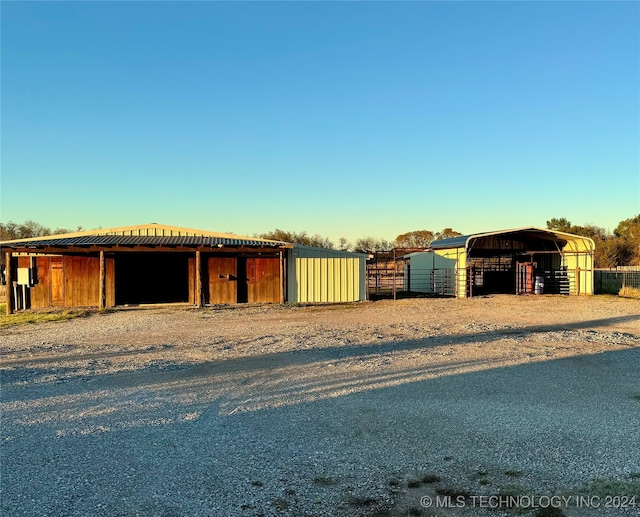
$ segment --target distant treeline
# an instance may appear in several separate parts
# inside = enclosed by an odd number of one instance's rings
[[[572,224],[567,218],[553,218],[546,222],[547,228],[588,237],[594,240],[596,248],[595,255],[595,268],[611,268],[628,265],[640,265],[640,214],[633,217],[620,221],[612,233],[600,227],[593,225],[578,226]]]
[[[612,233],[600,227],[593,225],[578,226],[573,224],[566,218],[552,218],[545,223],[548,229],[580,235],[592,238],[596,243],[595,267],[606,268],[628,265],[640,265],[640,213],[634,217],[620,221]],[[438,232],[428,230],[416,230],[398,235],[393,241],[368,236],[358,239],[353,243],[341,237],[336,245],[329,238],[316,234],[310,235],[305,231],[299,232],[277,229],[256,236],[260,238],[283,241],[312,246],[368,253],[391,250],[395,248],[426,248],[435,240],[458,236],[462,234],[448,227]],[[0,224],[0,240],[11,240],[83,231],[83,227],[79,226],[73,229],[61,228],[52,229],[31,220],[21,223],[10,222]]]
[[[4,241],[9,240],[23,239],[51,235],[55,235],[83,231],[83,227],[79,226],[74,229],[62,228],[59,227],[52,230],[51,228],[42,225],[32,220],[28,220],[23,223],[18,223],[11,221],[4,223],[0,222],[0,240]]]
[[[288,242],[312,246],[366,253],[391,250],[395,248],[427,248],[432,241],[462,235],[450,228],[446,228],[438,233],[427,230],[417,230],[398,235],[394,241],[390,241],[370,236],[358,239],[353,244],[345,238],[339,238],[337,246],[328,238],[320,235],[309,235],[305,232],[284,231],[280,229],[257,235],[261,238]]]

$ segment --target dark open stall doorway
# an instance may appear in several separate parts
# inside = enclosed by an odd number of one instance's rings
[[[132,252],[116,254],[115,262],[115,305],[162,303],[189,302],[189,255],[185,253],[157,252]]]

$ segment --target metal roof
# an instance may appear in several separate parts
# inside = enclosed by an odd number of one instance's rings
[[[268,240],[202,236],[158,236],[136,235],[82,235],[73,237],[57,236],[52,236],[48,238],[29,239],[0,243],[1,247],[10,249],[25,248],[31,248],[36,249],[54,247],[94,247],[137,246],[156,247],[160,246],[173,247],[179,246],[184,247],[239,247],[243,246],[254,247],[274,247],[287,246],[285,242]]]
[[[466,248],[469,242],[473,239],[497,235],[507,237],[512,237],[516,236],[544,238],[557,241],[571,241],[582,242],[584,247],[593,250],[595,246],[592,239],[582,236],[553,230],[534,227],[520,228],[489,232],[478,233],[433,241],[430,245],[430,249],[441,249]]]
[[[451,238],[443,239],[436,240],[431,243],[429,247],[433,249],[443,249],[452,248],[465,247],[466,243],[469,238],[474,236],[472,233],[471,235],[459,236]]]

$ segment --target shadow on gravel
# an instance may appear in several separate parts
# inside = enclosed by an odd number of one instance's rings
[[[124,351],[111,354],[100,352],[96,355],[62,355],[54,359],[60,366],[56,371],[49,366],[40,368],[31,366],[51,359],[24,360],[25,367],[17,367],[19,360],[2,364],[14,366],[3,373],[2,381],[5,386],[2,397],[4,404],[18,399],[27,405],[30,398],[38,399],[38,393],[29,389],[31,379],[58,374],[56,378],[44,383],[56,385],[55,392],[91,399],[99,397],[103,390],[132,390],[144,396],[153,396],[154,392],[160,393],[171,392],[171,397],[181,397],[180,390],[194,390],[201,402],[207,404],[215,400],[221,400],[220,411],[226,414],[294,404],[361,391],[371,390],[445,376],[514,365],[525,361],[536,362],[549,360],[545,355],[510,358],[503,353],[486,348],[481,359],[463,359],[464,351],[452,351],[452,347],[468,345],[483,345],[506,339],[524,340],[537,334],[583,330],[640,320],[640,315],[606,318],[562,325],[540,325],[518,328],[507,327],[495,330],[435,336],[419,339],[360,345],[343,345],[320,348],[258,354],[201,363],[194,365],[172,360],[171,345],[162,345],[137,352],[143,354],[168,348],[166,358],[135,370],[104,374],[85,371],[73,376],[73,366],[64,366],[84,358],[131,356],[134,352]],[[638,335],[614,333],[622,340],[614,344],[634,347],[640,345]],[[397,366],[396,362],[409,354],[416,363],[416,367]],[[9,382],[20,380],[23,385],[19,391],[5,389]],[[588,340],[591,335],[587,334],[579,338]]]
[[[560,325],[540,325],[525,327],[507,327],[495,330],[450,335],[436,336],[415,340],[362,345],[342,345],[322,348],[261,354],[212,362],[189,370],[194,371],[220,364],[226,364],[225,369],[235,371],[260,367],[260,361],[270,362],[274,360],[283,365],[302,364],[330,359],[339,359],[383,354],[391,352],[406,351],[436,347],[446,345],[461,345],[471,343],[485,343],[510,337],[526,337],[530,335],[551,332],[590,329],[634,321],[640,322],[640,314],[628,316],[591,320]],[[159,349],[173,348],[169,343],[140,350],[109,352],[103,351],[87,354],[72,354],[55,357],[56,362],[76,361],[111,358],[116,358],[153,353],[157,353]],[[0,360],[0,366],[11,366],[28,365],[51,362],[51,356],[36,359]],[[640,340],[639,336],[629,334],[630,337],[635,337]]]
[[[398,368],[393,363],[356,362],[374,354],[366,356],[350,353],[339,359],[298,361],[292,354],[276,354],[268,361],[257,355],[258,364],[248,364],[246,359],[228,361],[234,368],[218,369],[212,364],[180,372],[140,372],[112,378],[70,383],[84,390],[69,397],[64,386],[42,390],[40,399],[3,406],[3,436],[8,435],[2,465],[2,515],[66,515],[70,516],[155,515],[197,516],[222,515],[329,515],[353,517],[379,515],[415,515],[407,509],[418,508],[426,487],[418,487],[403,499],[407,506],[395,513],[391,479],[403,491],[417,474],[435,477],[434,490],[471,494],[492,493],[515,483],[511,473],[518,472],[517,484],[529,493],[553,479],[552,490],[584,485],[596,477],[621,476],[638,467],[636,445],[640,438],[637,420],[640,403],[634,398],[640,349],[634,348],[510,365],[497,355],[477,362],[431,355],[426,364]],[[414,351],[418,343],[381,343],[382,349]],[[487,486],[478,483],[479,467]],[[477,516],[470,505],[467,516]]]
[[[159,350],[173,348],[174,345],[166,344],[153,346],[131,350],[119,350],[115,351],[105,350],[99,350],[91,353],[77,354],[69,353],[65,350],[64,354],[55,356],[56,362],[70,362],[92,360],[116,358],[157,353]],[[49,364],[52,360],[52,352],[44,350],[47,356],[43,357],[28,359],[24,359],[0,360],[0,366],[4,367],[25,364]],[[100,346],[102,348],[108,348],[109,344]],[[69,347],[73,350],[73,344]]]

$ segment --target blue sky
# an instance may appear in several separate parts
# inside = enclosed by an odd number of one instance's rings
[[[566,217],[575,224],[595,224],[612,230],[619,221],[640,213],[640,3],[630,2],[13,2],[2,1],[1,221],[33,219],[50,227],[106,227],[153,222],[250,235],[278,228],[353,240],[369,235],[387,239],[411,230],[453,228],[463,233],[544,224],[551,217]]]

